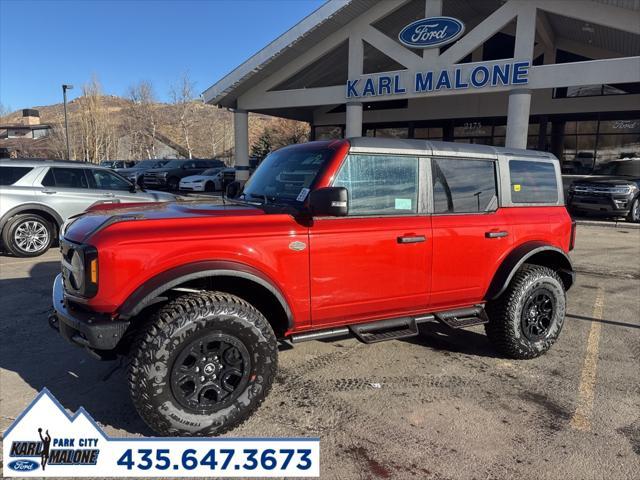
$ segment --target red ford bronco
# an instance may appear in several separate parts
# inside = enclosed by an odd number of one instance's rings
[[[484,323],[488,337],[502,354],[517,359],[533,358],[547,351],[559,336],[565,315],[565,294],[575,279],[568,253],[573,247],[575,228],[565,208],[558,160],[548,153],[431,141],[358,138],[349,140],[323,141],[285,147],[268,155],[235,199],[155,204],[101,205],[67,222],[61,234],[62,271],[53,287],[54,312],[50,324],[71,342],[104,359],[123,354],[130,357],[129,385],[134,405],[149,426],[162,435],[215,435],[234,427],[255,411],[269,392],[277,370],[278,344],[352,335],[366,344],[417,335],[420,323],[437,320],[455,329]]]

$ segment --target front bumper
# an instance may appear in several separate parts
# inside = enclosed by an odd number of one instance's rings
[[[94,350],[108,351],[114,349],[125,334],[130,322],[119,320],[112,320],[110,315],[91,312],[77,307],[75,308],[65,299],[61,273],[55,278],[52,294],[53,306],[55,311],[54,315],[50,320],[50,324],[68,341],[76,345]]]
[[[597,195],[590,196],[573,194],[568,199],[568,206],[573,210],[592,214],[618,216],[625,216],[630,210],[632,204],[630,197],[617,195]]]
[[[186,191],[197,191],[201,192],[205,190],[204,186],[204,182],[200,184],[180,184],[179,186],[179,190]]]

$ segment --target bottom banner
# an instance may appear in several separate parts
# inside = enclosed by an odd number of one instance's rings
[[[27,408],[6,431],[3,438],[3,477],[257,477],[319,477],[319,438],[110,438],[82,407],[71,417],[47,389],[43,389]]]

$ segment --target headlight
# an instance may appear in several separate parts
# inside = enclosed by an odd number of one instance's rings
[[[168,176],[168,172],[162,172],[161,176],[164,178],[166,178]]]
[[[192,183],[201,183],[204,181],[201,179],[199,180],[194,180],[190,182]]]
[[[62,270],[65,287],[70,294],[85,297],[93,297],[97,293],[98,287],[98,258],[97,251],[94,247],[87,245],[79,245],[71,244],[63,240],[61,244],[63,256],[62,261]]]
[[[610,193],[617,194],[629,194],[631,191],[631,186],[627,185],[622,185],[620,186],[615,186],[610,188]]]

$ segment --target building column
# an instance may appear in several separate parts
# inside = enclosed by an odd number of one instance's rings
[[[236,110],[233,112],[234,124],[235,154],[236,181],[245,182],[249,177],[248,120],[248,113],[243,110]]]
[[[346,138],[357,137],[362,137],[362,128],[363,108],[362,103],[358,102],[348,102],[346,105],[346,125],[345,136]]]
[[[506,147],[526,149],[527,144],[527,140],[529,120],[529,116],[531,99],[531,90],[525,89],[516,89],[509,92],[508,109],[506,139],[505,143]]]

